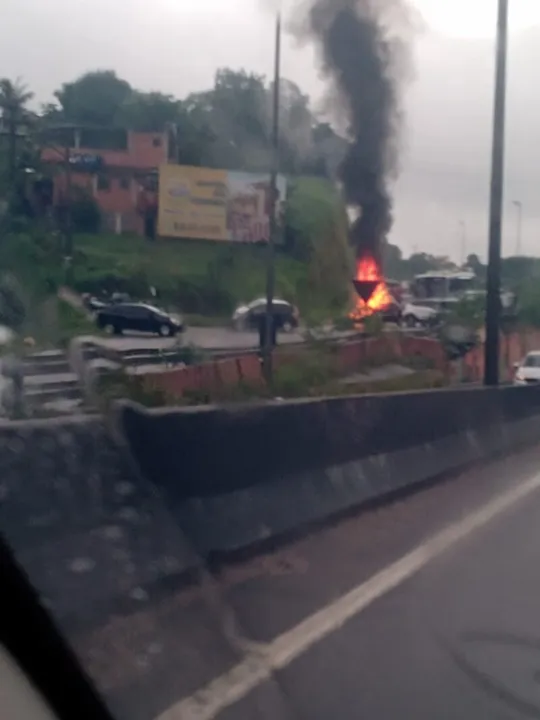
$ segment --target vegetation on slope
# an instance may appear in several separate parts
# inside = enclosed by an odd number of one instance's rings
[[[247,302],[265,293],[267,251],[265,246],[251,246],[188,240],[158,240],[151,242],[139,236],[80,235],[75,238],[75,254],[73,270],[73,285],[78,291],[96,293],[116,291],[127,292],[136,297],[148,297],[151,287],[156,287],[161,303],[179,308],[185,313],[210,316],[227,316],[239,302]],[[276,256],[276,293],[300,306],[302,312],[328,316],[344,311],[349,300],[352,271],[344,207],[331,183],[322,179],[306,178],[292,182],[285,231]],[[59,238],[29,225],[29,232],[7,235],[0,244],[0,266],[16,275],[28,293],[30,305],[39,304],[44,296],[54,293],[64,280]]]

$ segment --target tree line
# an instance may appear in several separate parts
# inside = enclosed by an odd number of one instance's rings
[[[39,165],[39,149],[48,128],[70,124],[114,135],[114,129],[154,132],[169,131],[171,159],[183,164],[258,172],[266,172],[270,167],[273,86],[264,77],[247,71],[222,68],[216,72],[212,87],[180,99],[160,91],[141,91],[111,70],[96,70],[64,83],[53,93],[53,101],[34,111],[31,107],[34,95],[22,80],[0,79],[0,203],[20,168]],[[310,98],[293,82],[284,78],[280,84],[280,170],[289,176],[316,176],[335,181],[347,144],[313,109]],[[398,246],[387,243],[385,250],[385,275],[400,281],[427,271],[458,269],[450,260],[424,252],[416,252],[406,259]],[[536,287],[540,261],[524,258],[509,258],[502,262],[503,282],[513,290],[524,283],[533,291]],[[470,255],[466,263],[482,283],[485,277],[485,267],[476,255]],[[312,238],[305,238],[305,250],[297,250],[301,244],[296,232],[294,239],[295,253],[305,259],[309,256]],[[297,199],[304,215],[315,215],[314,205]],[[298,221],[289,219],[293,231]]]
[[[2,135],[16,138],[20,128],[31,128],[34,133],[48,128],[65,124],[97,129],[121,129],[152,132],[168,131],[173,159],[183,164],[259,172],[269,170],[271,153],[272,85],[262,76],[247,71],[224,68],[217,70],[212,88],[180,99],[159,91],[140,91],[112,70],[90,71],[72,81],[66,82],[54,92],[54,100],[35,112],[30,111],[29,105],[34,96],[22,80],[0,80],[0,112],[2,119]],[[334,178],[346,145],[346,140],[338,136],[329,124],[320,119],[314,111],[309,98],[293,81],[283,79],[280,84],[280,170],[289,175],[308,175]],[[17,163],[28,160],[28,143],[21,137],[14,143],[4,143],[1,158],[5,174],[11,176]]]

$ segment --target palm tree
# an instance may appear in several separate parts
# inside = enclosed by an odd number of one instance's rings
[[[8,170],[10,183],[14,181],[16,172],[17,138],[18,134],[26,123],[29,117],[29,113],[26,107],[27,103],[33,98],[33,93],[29,91],[19,78],[14,82],[6,78],[0,79],[0,116],[2,120],[2,127],[0,127],[0,133],[8,135]]]

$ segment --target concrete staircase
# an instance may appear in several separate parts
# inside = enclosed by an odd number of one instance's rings
[[[27,410],[31,415],[40,416],[58,415],[78,413],[84,410],[83,397],[77,375],[71,369],[66,352],[59,350],[51,350],[30,355],[24,358],[23,362],[24,374],[24,391]]]

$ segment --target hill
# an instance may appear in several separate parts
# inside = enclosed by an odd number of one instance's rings
[[[156,288],[161,302],[178,308],[188,314],[211,317],[229,315],[235,306],[265,293],[267,247],[183,240],[158,240],[151,242],[138,236],[79,235],[75,239],[73,287],[80,292],[125,291],[137,297],[148,297],[150,287]],[[291,182],[285,229],[276,256],[276,293],[299,306],[305,316],[316,318],[342,313],[349,302],[352,267],[347,238],[347,218],[341,199],[331,183],[317,178],[301,178]],[[6,236],[0,246],[0,266],[13,272],[27,290],[34,304],[62,284],[65,274],[61,264],[60,239],[49,233],[32,228],[27,232]]]

